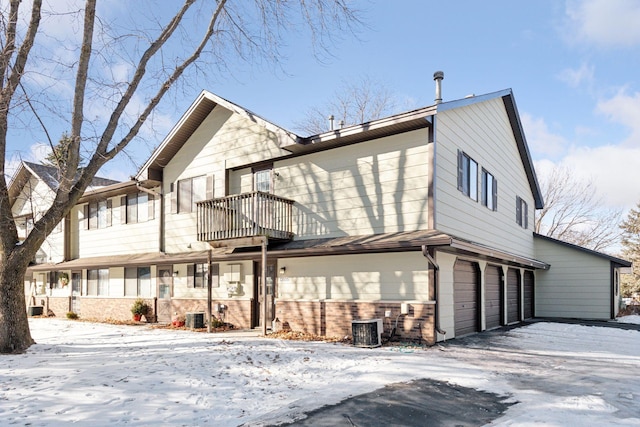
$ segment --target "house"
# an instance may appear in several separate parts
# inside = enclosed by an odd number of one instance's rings
[[[217,95],[203,91],[131,181],[88,191],[69,216],[69,257],[54,264],[37,263],[29,269],[38,284],[57,271],[72,277],[71,291],[46,295],[46,301],[56,314],[72,309],[85,318],[129,318],[128,309],[136,297],[148,299],[159,322],[169,322],[174,315],[205,311],[241,328],[280,327],[330,336],[351,335],[352,321],[381,318],[385,332],[429,343],[518,322],[539,315],[559,317],[615,317],[615,312],[573,310],[554,302],[559,287],[570,293],[581,285],[613,307],[620,295],[613,291],[619,269],[629,262],[534,236],[532,226],[534,210],[544,205],[511,89],[433,105],[400,114],[307,137],[298,136]],[[572,274],[592,261],[598,273],[576,279]],[[442,80],[435,74],[438,95]]]

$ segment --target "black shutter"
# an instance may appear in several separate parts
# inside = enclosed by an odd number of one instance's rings
[[[83,221],[82,227],[86,230],[90,229],[89,228],[89,205],[87,204],[86,203],[83,207],[83,211],[84,217],[82,221]]]
[[[126,224],[127,222],[127,196],[121,196],[120,207],[121,224]]]
[[[492,190],[491,188],[493,203],[493,211],[497,211],[498,194],[497,185],[497,181],[495,177],[494,176],[492,183]]]
[[[518,196],[516,196],[516,221],[518,225],[522,225],[522,213],[521,209],[522,207],[521,198]]]
[[[190,263],[187,267],[187,286],[190,287],[195,287],[195,265]]]
[[[148,208],[148,220],[153,220],[155,217],[155,196],[151,194],[148,194],[148,202],[147,200]]]
[[[106,204],[107,204],[106,221],[106,226],[108,227],[112,226],[112,199],[107,199]]]
[[[457,171],[457,186],[458,190],[463,191],[464,191],[464,158],[463,154],[461,150],[458,150]]]
[[[170,213],[175,215],[178,211],[177,190],[177,184],[173,183],[171,183],[170,194],[170,198],[171,208]]]

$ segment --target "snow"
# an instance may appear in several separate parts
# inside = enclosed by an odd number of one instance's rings
[[[630,315],[622,317],[621,317],[616,320],[621,323],[625,323],[640,324],[640,315]]]
[[[292,420],[313,409],[380,388],[389,383],[431,378],[502,395],[515,404],[491,424],[501,426],[555,426],[578,425],[640,426],[640,331],[542,322],[504,332],[490,332],[432,347],[390,346],[374,349],[362,349],[342,344],[290,341],[257,337],[253,332],[207,334],[181,330],[153,329],[146,326],[109,325],[56,319],[32,318],[29,323],[36,343],[24,355],[0,355],[0,418],[4,425],[59,426],[73,423],[82,426],[121,425],[211,425],[224,426],[273,424]],[[626,322],[640,323],[640,316],[629,316]]]

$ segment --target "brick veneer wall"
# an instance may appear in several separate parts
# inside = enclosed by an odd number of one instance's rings
[[[70,311],[70,297],[46,297],[44,307],[44,315],[54,316],[59,317],[66,317],[66,313]],[[42,298],[36,297],[37,302],[41,302]]]
[[[327,301],[302,301],[277,299],[276,304],[276,318],[280,321],[283,328],[326,336],[335,336],[340,337],[352,335],[351,326],[352,320],[364,320],[378,318],[383,318],[385,336],[388,336],[395,325],[396,318],[400,313],[401,302],[393,302]],[[400,316],[396,336],[401,339],[425,342],[430,345],[435,344],[434,325],[434,303],[409,302],[409,315]],[[386,310],[391,310],[391,318],[384,317]]]
[[[131,320],[133,316],[130,310],[136,298],[104,298],[86,297],[80,299],[79,306],[79,314],[81,318],[101,320],[119,320],[124,321]],[[151,307],[154,307],[154,298],[144,299]]]
[[[212,300],[212,310],[215,309],[214,304],[225,304],[224,317],[224,321],[231,324],[235,327],[241,329],[248,329],[252,327],[252,300],[241,299],[230,299],[226,300]],[[196,299],[171,299],[172,309],[172,313],[178,313],[184,315],[188,312],[206,312],[207,306],[206,300]],[[221,314],[214,312],[213,315],[221,320]]]

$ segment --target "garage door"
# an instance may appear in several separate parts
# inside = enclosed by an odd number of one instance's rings
[[[478,330],[478,282],[479,277],[477,264],[471,262],[458,260],[455,265],[454,270],[454,300],[455,310],[454,314],[455,332],[456,337],[479,331]]]
[[[502,310],[501,297],[502,268],[496,266],[488,265],[485,270],[485,324],[487,329],[498,327],[501,325],[501,314]]]
[[[508,269],[507,276],[507,323],[511,323],[518,322],[520,319],[519,313],[520,289],[520,271],[513,269]]]
[[[524,278],[523,282],[524,292],[523,298],[524,310],[524,318],[527,319],[532,318],[534,315],[534,275],[532,271],[528,270],[524,272]]]

